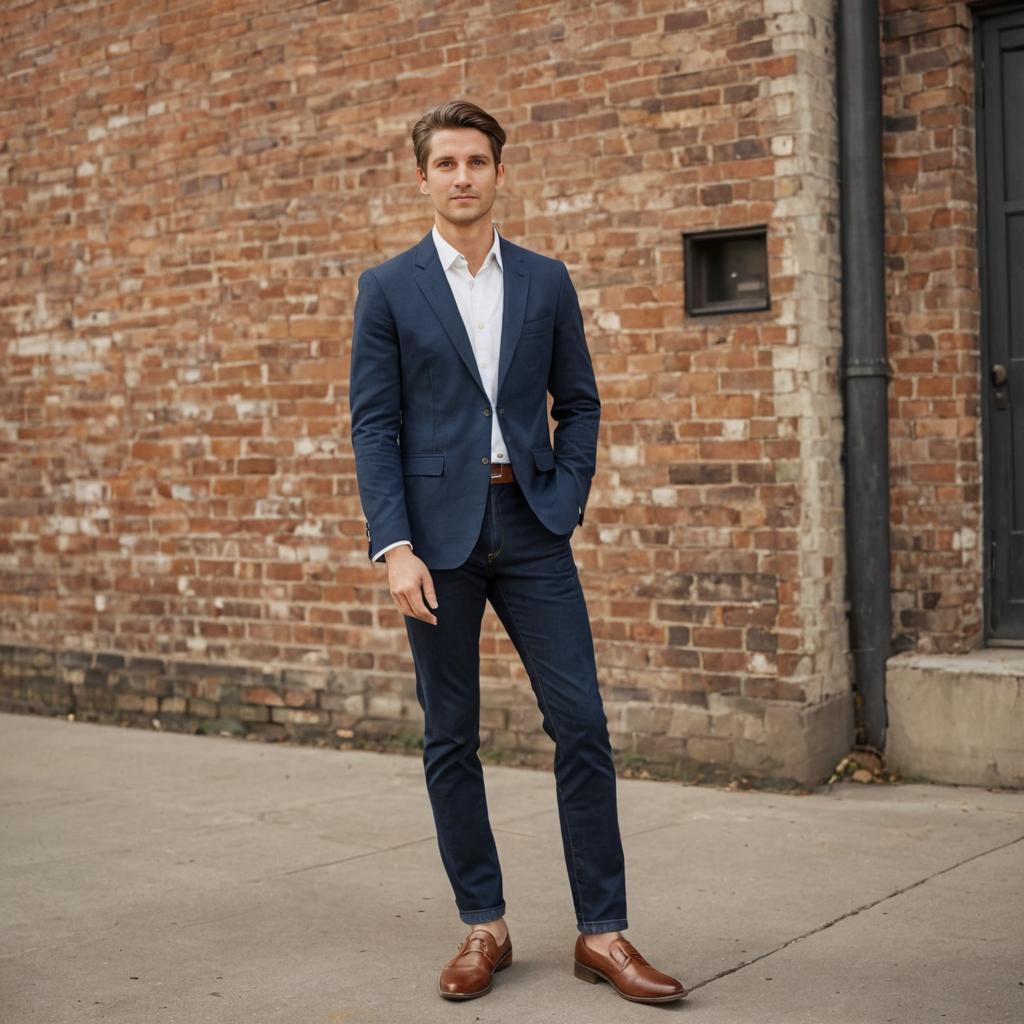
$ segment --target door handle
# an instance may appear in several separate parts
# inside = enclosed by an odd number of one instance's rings
[[[991,369],[991,379],[993,386],[993,396],[994,404],[996,409],[1006,409],[1009,405],[1007,383],[1008,385],[1008,374],[1004,365],[1000,364],[994,364]]]

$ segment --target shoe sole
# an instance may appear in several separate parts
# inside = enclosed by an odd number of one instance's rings
[[[491,990],[493,983],[493,975],[511,964],[512,960],[512,950],[510,949],[505,955],[496,962],[492,975],[492,979],[485,988],[477,991],[467,993],[447,992],[442,990],[438,983],[438,992],[443,998],[455,1000],[462,1000],[476,998],[485,994]]]
[[[618,995],[627,1000],[643,1003],[665,1003],[685,998],[688,992],[663,996],[639,996],[626,993],[616,986],[612,980],[598,970],[584,965],[574,959],[574,975],[578,978],[594,985],[600,980],[606,981]]]

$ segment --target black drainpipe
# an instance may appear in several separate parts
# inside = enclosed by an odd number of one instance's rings
[[[891,652],[890,562],[887,397],[890,369],[887,358],[886,339],[880,37],[878,0],[836,1],[836,20],[843,354],[840,369],[844,406],[845,523],[847,563],[847,591],[850,607],[850,639],[854,671],[856,742],[883,752],[888,719],[885,694],[886,662]]]

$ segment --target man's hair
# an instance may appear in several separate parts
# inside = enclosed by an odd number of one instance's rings
[[[426,174],[432,135],[439,130],[461,128],[475,128],[488,135],[496,168],[500,162],[502,148],[506,140],[506,133],[495,118],[478,106],[466,100],[454,100],[437,105],[426,112],[416,121],[411,133],[417,166]]]

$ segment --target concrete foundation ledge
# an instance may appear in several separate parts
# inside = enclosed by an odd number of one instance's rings
[[[1024,788],[1024,648],[987,648],[964,655],[946,655],[903,653],[887,660],[887,704],[889,721],[885,751],[887,767],[909,780],[924,780],[943,783]]]

